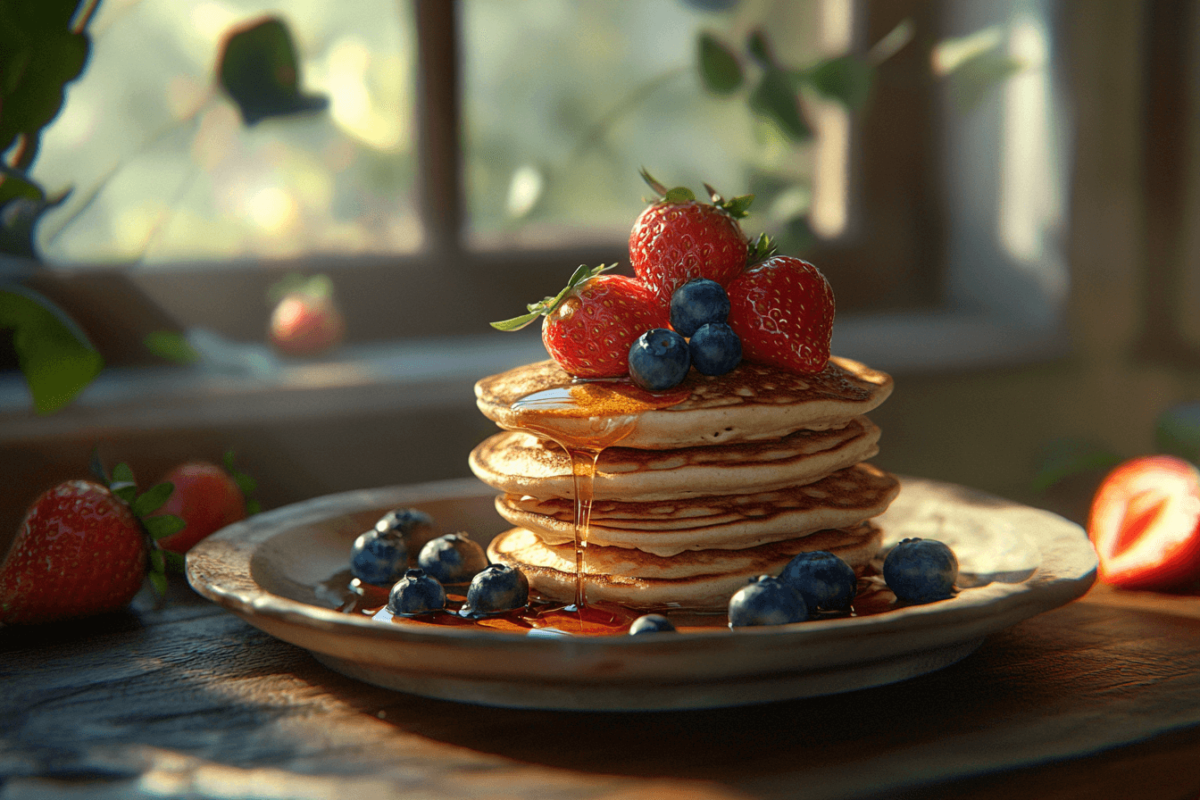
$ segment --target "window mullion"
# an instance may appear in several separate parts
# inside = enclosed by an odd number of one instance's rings
[[[462,251],[463,208],[462,175],[460,151],[460,81],[457,0],[414,0],[417,47],[417,203],[424,231],[426,249],[436,255],[452,255]]]

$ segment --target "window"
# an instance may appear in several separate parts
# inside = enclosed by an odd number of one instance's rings
[[[293,25],[307,93],[334,95],[333,74],[362,63],[362,48],[332,45],[343,36],[402,51],[385,77],[365,79],[372,107],[406,118],[379,128],[402,139],[346,134],[336,115],[263,122],[250,139],[272,132],[299,150],[347,135],[357,163],[378,165],[389,189],[371,195],[374,167],[321,180],[363,179],[376,213],[343,215],[363,238],[303,227],[304,248],[249,236],[238,249],[215,246],[130,265],[133,249],[72,246],[73,268],[37,271],[29,280],[64,303],[98,342],[111,366],[77,404],[52,417],[35,418],[15,374],[0,378],[0,473],[18,506],[54,480],[75,476],[91,445],[103,435],[143,460],[145,472],[233,445],[248,456],[268,507],[331,491],[463,475],[463,454],[490,429],[471,407],[471,383],[482,374],[541,356],[536,329],[502,336],[485,327],[559,287],[573,266],[625,260],[624,241],[642,189],[632,170],[643,163],[665,181],[760,193],[747,228],[781,224],[812,202],[815,239],[804,252],[829,275],[839,298],[834,350],[898,374],[904,388],[883,409],[886,468],[966,483],[1028,502],[1028,473],[1038,446],[1063,433],[1112,440],[1112,448],[1135,453],[1161,398],[1196,387],[1193,376],[1132,369],[1129,360],[1145,352],[1174,366],[1196,363],[1197,235],[1186,222],[1197,198],[1196,83],[1174,78],[1196,74],[1196,0],[1094,5],[1050,0],[814,0],[782,4],[801,17],[771,18],[770,39],[795,64],[848,49],[866,55],[907,19],[914,36],[880,65],[868,106],[847,116],[804,98],[818,133],[815,146],[772,152],[742,95],[706,97],[687,67],[697,30],[709,29],[745,56],[745,36],[770,0],[651,0],[640,2],[381,0],[374,30],[360,36],[336,13],[311,0],[275,5]],[[267,287],[291,270],[328,273],[350,318],[348,345],[325,360],[273,360],[263,344]],[[722,155],[749,141],[751,152],[711,165],[706,143],[655,150],[642,143],[660,102],[671,117],[718,119]],[[141,345],[145,332],[208,328],[225,338],[219,360],[191,370],[157,363]],[[598,211],[555,202],[549,172],[606,117],[605,137],[556,180],[597,180]],[[594,106],[582,102],[574,51],[639,74],[647,89],[603,73]],[[208,0],[170,5],[227,22],[274,8]],[[104,0],[113,25],[153,15],[160,0]],[[618,24],[668,27],[611,44],[598,34]],[[755,170],[784,172],[791,195],[749,185]],[[207,85],[213,40],[189,57],[195,86]],[[180,190],[180,172],[146,162],[168,200]],[[332,37],[323,37],[301,19],[306,10],[334,15]],[[973,63],[979,92],[947,70],[950,63]],[[103,176],[111,163],[89,163],[79,139],[70,153]],[[13,530],[22,509],[0,509],[0,529]],[[64,172],[50,188],[73,182],[84,200],[87,182]],[[1073,358],[1043,367],[1067,351],[1069,318]],[[559,54],[549,66],[538,63],[543,48]],[[524,137],[522,124],[552,128]]]
[[[69,298],[72,283],[94,293],[101,274],[131,295],[161,309],[151,323],[209,327],[238,342],[262,340],[266,288],[287,271],[328,271],[349,314],[352,343],[486,333],[483,321],[510,316],[527,302],[554,290],[576,264],[626,261],[623,242],[644,190],[635,172],[643,163],[669,184],[711,182],[728,195],[753,190],[759,198],[746,230],[769,230],[827,270],[844,314],[930,307],[944,299],[945,212],[941,205],[937,79],[929,71],[928,46],[942,26],[940,5],[913,0],[891,3],[660,0],[650,3],[474,0],[357,4],[354,13],[334,13],[319,3],[285,8],[299,55],[301,90],[330,98],[329,111],[239,126],[234,105],[209,87],[222,33],[272,10],[264,0],[187,3],[133,0],[104,4],[96,20],[96,57],[46,141],[41,178],[49,185],[80,187],[67,204],[43,223],[40,241],[48,258],[75,272],[44,281],[51,294]],[[908,18],[923,35],[881,65],[871,104],[856,118],[808,91],[802,104],[817,132],[812,145],[794,146],[749,110],[745,94],[723,99],[704,92],[695,69],[696,34],[709,30],[740,52],[750,31],[765,26],[780,62],[799,67],[848,50],[864,52]],[[111,344],[110,362],[141,363],[138,331]],[[121,125],[116,154],[96,159],[87,146],[114,125]],[[151,68],[125,78],[119,59],[148,48],[156,54]],[[106,95],[136,107],[123,114],[104,113]],[[397,314],[397,297],[425,299]],[[741,52],[749,81],[757,67]]]

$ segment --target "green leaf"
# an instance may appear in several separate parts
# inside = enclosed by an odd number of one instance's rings
[[[566,286],[555,296],[547,297],[542,300],[527,306],[529,313],[512,319],[489,323],[492,327],[502,331],[512,331],[521,329],[539,317],[552,313],[575,288],[596,276],[616,266],[616,263],[607,266],[603,265],[593,268],[581,264],[573,273]]]
[[[668,191],[666,186],[651,176],[643,166],[639,171],[640,175],[650,188],[655,191],[658,196],[662,197],[666,195]]]
[[[755,199],[755,195],[750,194],[735,197],[727,201],[720,203],[720,207],[736,219],[741,219],[748,215],[748,209]]]
[[[81,0],[38,0],[34,2],[18,0],[0,1],[0,110],[0,154],[10,149],[22,134],[35,145],[41,130],[55,118],[63,106],[65,85],[80,76],[88,58],[90,46],[88,35],[71,31],[71,20]]]
[[[107,487],[111,482],[109,476],[100,455],[98,446],[93,446],[92,450],[89,457],[89,471],[91,475]]]
[[[948,80],[952,97],[959,110],[964,113],[973,109],[987,96],[988,92],[1013,75],[1025,69],[1027,65],[1022,61],[1008,55],[1003,49],[1004,39],[1002,29],[993,26],[965,37],[943,40],[935,47],[933,56],[934,72]]]
[[[861,109],[867,101],[874,76],[874,69],[864,61],[852,55],[847,55],[821,61],[812,67],[799,73],[799,77],[825,98],[838,102],[849,110]]]
[[[1037,492],[1045,491],[1061,481],[1079,473],[1097,469],[1107,469],[1115,466],[1123,460],[1121,456],[1103,447],[1093,443],[1071,438],[1061,438],[1048,443],[1043,449],[1040,466],[1033,480],[1033,487]]]
[[[154,572],[165,573],[165,560],[164,551],[157,549],[152,549],[150,553],[151,567]]]
[[[709,32],[701,32],[698,38],[698,58],[700,74],[705,87],[710,91],[719,95],[726,95],[735,91],[741,86],[743,79],[741,64],[733,51]]]
[[[961,112],[968,112],[978,106],[992,89],[1026,68],[1025,62],[1000,53],[988,53],[968,61],[950,77],[951,89],[956,104]]]
[[[761,66],[767,69],[773,69],[777,68],[771,46],[765,33],[760,29],[756,29],[747,36],[747,51]]]
[[[174,331],[164,331],[151,332],[145,336],[143,342],[147,349],[160,357],[178,364],[185,365],[192,364],[200,360],[201,356],[191,345],[184,334]]]
[[[223,463],[226,470],[237,485],[244,497],[246,497],[257,489],[257,481],[249,475],[239,470],[235,464],[235,454],[233,450],[225,451],[223,459]]]
[[[329,104],[325,96],[305,94],[300,91],[300,64],[289,28],[280,17],[267,17],[228,32],[222,44],[217,71],[219,84],[238,106],[244,123],[249,126],[268,118],[324,109]]]
[[[764,73],[758,85],[748,98],[751,109],[774,124],[790,141],[803,142],[812,138],[812,130],[803,117],[790,75],[783,70],[771,68]]]
[[[669,203],[684,203],[696,200],[695,195],[691,190],[686,187],[674,187],[666,193],[664,200]]]
[[[151,570],[148,576],[150,582],[158,600],[161,601],[165,596],[167,589],[167,579],[163,570]]]
[[[878,65],[890,58],[902,49],[914,38],[916,30],[915,24],[911,18],[905,18],[887,34],[873,45],[868,54],[868,59],[871,64]]]
[[[14,329],[13,342],[20,366],[32,395],[37,414],[49,414],[71,402],[99,373],[103,366],[103,359],[76,324],[45,297],[24,287],[13,285],[0,286],[0,328]]]
[[[1200,462],[1200,403],[1194,402],[1172,406],[1161,413],[1155,422],[1155,439],[1157,450],[1161,453],[1173,455],[1195,463]]]
[[[748,254],[747,264],[751,265],[759,263],[774,255],[776,251],[776,247],[775,243],[768,234],[764,232],[754,241],[753,245]]]
[[[137,491],[136,482],[133,472],[127,463],[122,462],[116,465],[113,471],[111,479],[108,483],[110,491],[121,500],[132,507]]]
[[[44,200],[44,192],[39,186],[17,171],[6,167],[0,161],[0,218],[4,215],[4,207],[8,202],[19,198],[36,203]]]
[[[152,539],[157,541],[177,533],[186,527],[186,522],[178,516],[166,514],[145,517],[142,522]]]
[[[163,482],[155,485],[137,497],[131,506],[134,515],[140,518],[144,518],[162,506],[169,498],[174,490],[174,485],[170,482]]]
[[[327,299],[333,296],[333,284],[331,279],[328,275],[320,273],[309,276],[298,272],[290,272],[269,287],[267,292],[270,302],[275,303],[292,294],[300,294],[319,299]]]
[[[178,553],[171,551],[162,551],[165,558],[166,571],[179,574],[185,573],[186,561],[184,554]]]
[[[252,516],[260,512],[262,508],[261,503],[255,499],[247,499],[245,505],[247,516]]]

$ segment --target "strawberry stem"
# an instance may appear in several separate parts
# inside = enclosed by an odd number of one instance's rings
[[[574,272],[565,287],[556,295],[528,305],[528,313],[514,318],[490,323],[492,327],[502,331],[513,331],[522,329],[539,317],[547,316],[560,306],[565,299],[578,287],[605,271],[616,267],[616,263],[609,265],[603,265],[593,268],[581,264]]]

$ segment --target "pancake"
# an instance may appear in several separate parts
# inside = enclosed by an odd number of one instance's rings
[[[764,574],[778,574],[792,557],[801,552],[823,550],[834,552],[861,573],[881,547],[881,530],[868,522],[846,530],[824,530],[802,537],[746,549],[689,551],[666,559],[637,550],[590,546],[586,552],[584,575],[586,597],[589,602],[611,601],[630,608],[653,608],[674,605],[692,608],[726,608],[731,595],[754,577]],[[573,602],[575,595],[575,554],[573,544],[548,545],[527,529],[515,528],[497,536],[488,547],[489,559],[518,568],[528,577],[532,591],[554,601]]]
[[[855,417],[842,428],[819,431],[800,430],[778,440],[683,448],[670,451],[609,447],[599,455],[592,494],[595,500],[647,501],[759,492],[811,483],[877,454],[880,429],[864,417]],[[524,432],[506,432],[493,435],[474,449],[469,458],[470,469],[484,482],[505,493],[543,498],[574,498],[571,460],[561,448]]]
[[[665,408],[642,410],[631,433],[620,443],[627,448],[662,449],[776,439],[799,429],[818,430],[842,426],[849,418],[867,413],[883,402],[892,393],[892,377],[851,360],[832,356],[823,371],[814,375],[793,374],[774,367],[745,363],[719,377],[704,376],[693,370],[677,390],[686,399]],[[505,429],[519,429],[512,403],[540,391],[568,387],[575,380],[550,360],[522,366],[481,380],[475,386],[477,404],[482,413]],[[577,423],[586,426],[586,418]]]
[[[599,502],[593,505],[588,537],[589,544],[612,548],[635,548],[664,558],[690,550],[737,549],[804,536],[823,529],[848,527],[883,513],[900,491],[897,478],[869,464],[857,464],[812,484],[741,496],[706,497],[670,502],[625,503]],[[573,501],[556,499],[541,501],[532,498],[501,494],[496,501],[497,512],[510,523],[531,530],[549,544],[574,544]],[[715,512],[701,516],[689,513],[695,509]]]

